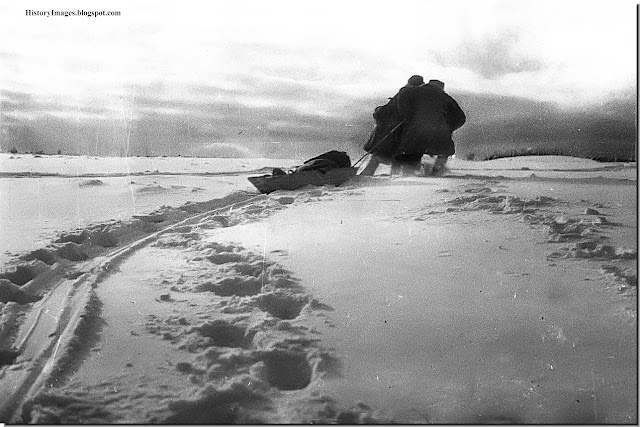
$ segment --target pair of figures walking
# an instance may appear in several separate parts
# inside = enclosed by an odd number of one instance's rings
[[[376,121],[376,126],[364,148],[372,156],[360,175],[373,175],[380,164],[391,164],[391,173],[415,174],[420,171],[422,155],[438,156],[430,173],[435,176],[441,172],[449,157],[456,152],[452,138],[452,133],[466,122],[465,114],[455,100],[444,91],[444,83],[438,80],[430,80],[426,85],[422,76],[414,75],[408,81],[387,104],[376,108],[373,115]]]

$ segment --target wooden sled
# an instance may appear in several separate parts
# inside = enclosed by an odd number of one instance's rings
[[[274,191],[281,190],[294,190],[309,185],[317,186],[330,185],[338,186],[356,175],[358,168],[353,167],[341,168],[332,169],[324,173],[316,170],[304,171],[283,175],[268,175],[249,177],[248,180],[262,193],[267,194]]]

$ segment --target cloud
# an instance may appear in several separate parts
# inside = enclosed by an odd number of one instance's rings
[[[28,93],[13,91],[4,89],[0,91],[0,100],[3,104],[2,105],[2,111],[7,111],[7,109],[17,106],[29,104],[33,100],[33,95]]]
[[[4,121],[14,122],[20,119],[34,120],[40,117],[50,116],[81,120],[98,121],[113,116],[113,111],[106,107],[101,103],[92,104],[87,102],[87,100],[78,101],[66,98],[44,97],[39,97],[29,93],[7,90],[0,90],[0,113]]]
[[[344,149],[355,155],[365,154],[361,148],[373,127],[372,110],[385,102],[392,91],[382,96],[351,96],[330,85],[287,78],[245,73],[235,76],[233,84],[227,85],[222,79],[206,84],[191,83],[182,85],[153,83],[123,87],[127,96],[108,96],[108,102],[101,104],[95,100],[82,105],[74,99],[36,96],[24,92],[4,90],[0,92],[3,114],[12,117],[11,121],[2,120],[2,146],[4,150],[16,146],[19,150],[72,152],[100,155],[176,155],[180,154],[211,155],[218,144],[241,144],[241,151],[266,156],[307,158],[331,149]],[[519,97],[452,91],[452,95],[467,113],[468,122],[455,136],[461,153],[474,147],[499,143],[509,145],[539,141],[576,143],[612,139],[633,142],[635,133],[635,93],[620,93],[610,102],[578,109],[562,109],[553,103]]]
[[[503,30],[497,33],[486,33],[477,38],[469,36],[462,41],[451,53],[445,53],[431,52],[439,64],[446,67],[459,67],[468,69],[487,79],[495,79],[507,74],[538,71],[545,67],[544,61],[521,53],[519,32],[513,28]]]

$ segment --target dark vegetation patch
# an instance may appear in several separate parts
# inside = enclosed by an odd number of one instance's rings
[[[636,156],[634,147],[624,147],[619,150],[594,147],[585,147],[578,143],[572,144],[560,144],[552,146],[542,143],[543,144],[530,146],[526,145],[522,146],[514,146],[510,144],[499,145],[495,144],[480,145],[460,151],[458,155],[465,160],[474,160],[478,161],[493,160],[503,158],[529,156],[566,156],[582,158],[603,162],[636,162]]]

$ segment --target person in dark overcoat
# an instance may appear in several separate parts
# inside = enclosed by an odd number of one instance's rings
[[[399,169],[400,165],[393,157],[399,146],[402,120],[399,116],[398,108],[397,95],[389,99],[388,103],[382,106],[376,107],[373,115],[376,125],[363,149],[372,155],[371,156],[366,166],[360,174],[372,176],[381,163],[392,165],[392,171]],[[410,87],[424,85],[424,81],[422,77],[418,75],[414,75],[408,79],[406,87]]]
[[[402,169],[406,173],[415,173],[420,170],[422,156],[426,154],[437,158],[430,173],[437,175],[455,150],[452,133],[466,122],[466,116],[456,101],[444,91],[444,83],[438,80],[431,80],[426,85],[422,76],[414,75],[385,106],[376,108],[374,115],[377,125],[364,149],[372,155],[361,175],[373,175],[380,163],[391,163],[393,175]],[[402,124],[398,127],[394,126],[398,123]]]
[[[428,84],[417,86],[406,86],[400,89],[396,97],[399,116],[404,122],[401,130],[399,143],[393,155],[394,159],[412,169],[419,169],[422,155],[438,156],[433,168],[432,174],[437,174],[445,164],[449,156],[454,154],[455,150],[452,133],[466,122],[466,116],[456,101],[444,91],[444,83],[438,80],[430,80]]]

